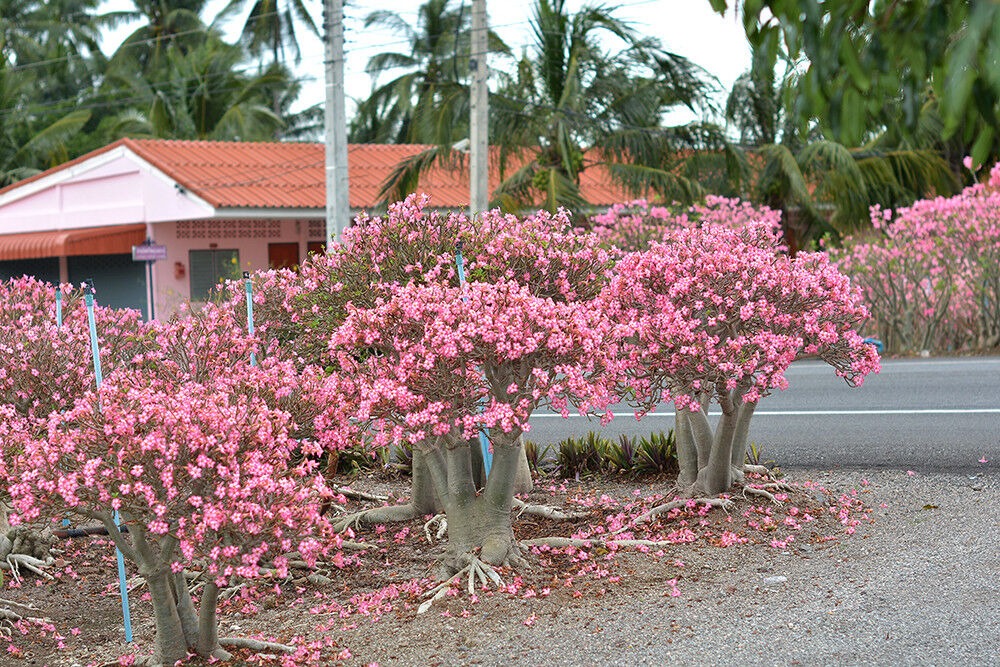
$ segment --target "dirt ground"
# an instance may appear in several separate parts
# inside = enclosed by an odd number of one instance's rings
[[[807,569],[826,559],[836,561],[843,544],[876,536],[891,498],[880,490],[877,476],[848,471],[812,483],[802,471],[789,478],[796,490],[778,496],[780,505],[761,497],[734,495],[735,506],[726,510],[698,506],[678,509],[648,524],[632,525],[633,518],[663,501],[670,479],[568,481],[542,478],[525,501],[586,513],[582,518],[561,521],[524,514],[515,519],[515,533],[520,540],[551,536],[607,540],[610,532],[625,528],[616,538],[634,538],[657,543],[628,549],[604,542],[588,548],[525,549],[531,568],[522,572],[501,571],[502,588],[477,586],[471,596],[464,579],[421,615],[416,611],[436,581],[435,561],[442,548],[440,541],[428,544],[422,521],[360,529],[353,539],[371,548],[348,552],[314,572],[299,571],[291,581],[262,581],[230,591],[220,608],[221,635],[270,639],[298,647],[295,664],[419,665],[518,664],[526,654],[550,664],[588,664],[572,649],[585,636],[619,655],[643,655],[645,641],[660,646],[695,635],[697,629],[683,621],[685,607],[707,612],[734,604],[739,594],[761,599],[784,584],[781,568],[793,562]],[[65,540],[49,581],[25,572],[18,582],[8,577],[2,598],[13,613],[46,620],[7,622],[1,665],[112,665],[149,652],[153,628],[148,594],[134,579],[129,604],[136,643],[125,645],[113,547],[104,539]],[[404,498],[408,480],[374,476],[349,481],[353,489]],[[237,664],[282,664],[279,653],[255,654],[236,650]],[[644,631],[631,634],[621,628],[641,618]],[[352,500],[347,510],[373,506]]]

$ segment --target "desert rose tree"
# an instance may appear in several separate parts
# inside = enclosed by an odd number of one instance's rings
[[[462,288],[437,285],[395,287],[389,299],[369,309],[353,309],[331,340],[331,348],[344,371],[354,376],[362,387],[359,418],[372,420],[380,444],[407,442],[423,454],[435,492],[448,518],[448,554],[444,561],[446,575],[467,569],[492,573],[488,566],[524,564],[510,526],[514,481],[521,453],[519,436],[528,429],[528,418],[539,405],[549,405],[565,413],[574,408],[583,412],[604,408],[611,399],[604,337],[610,334],[609,325],[587,302],[561,303],[534,295],[526,286],[501,279],[491,283],[473,282]],[[474,478],[471,440],[480,428],[488,428],[494,457],[492,470],[482,494],[478,494]]]
[[[804,355],[821,357],[852,385],[860,385],[865,375],[878,370],[878,358],[873,348],[863,342],[857,331],[868,316],[857,289],[821,255],[801,252],[795,260],[781,252],[771,224],[749,224],[737,229],[713,225],[677,231],[665,243],[654,243],[649,250],[628,255],[618,266],[615,277],[601,299],[607,317],[617,323],[622,355],[630,367],[626,383],[632,399],[644,412],[661,401],[672,401],[675,407],[680,489],[684,495],[711,496],[727,491],[734,482],[743,481],[743,465],[751,418],[760,399],[788,384],[783,374],[791,362]],[[709,424],[708,409],[715,402],[723,413],[715,429]]]
[[[1000,164],[992,169],[987,184],[977,184],[950,198],[939,197],[915,202],[912,206],[894,211],[875,208],[871,211],[872,231],[845,239],[842,248],[830,250],[838,266],[862,288],[873,311],[873,328],[890,352],[915,353],[925,350],[990,349],[1000,345]]]
[[[148,586],[154,610],[157,638],[151,663],[171,666],[191,653],[225,659],[217,632],[216,606],[219,590],[235,578],[256,578],[265,564],[281,573],[288,567],[283,555],[296,550],[308,561],[319,554],[324,523],[317,511],[327,492],[314,462],[295,454],[300,451],[318,452],[319,444],[299,437],[302,430],[281,402],[322,404],[325,390],[318,377],[302,377],[287,363],[268,359],[253,369],[246,362],[254,343],[241,332],[230,312],[208,308],[197,317],[181,317],[167,324],[148,324],[155,346],[109,374],[99,392],[92,390],[65,412],[52,411],[40,428],[22,418],[18,429],[4,433],[2,477],[9,487],[14,509],[11,522],[37,522],[69,513],[81,519],[100,521],[124,555],[137,565]],[[197,612],[188,591],[183,569],[197,560],[205,569],[207,580]],[[116,510],[129,530],[121,532],[112,517]]]
[[[626,251],[646,250],[653,242],[662,242],[676,231],[706,225],[720,225],[737,230],[748,224],[765,224],[779,236],[782,232],[781,213],[770,208],[733,198],[708,195],[704,200],[685,209],[652,204],[646,200],[638,200],[614,205],[606,211],[590,218],[591,230],[604,244]]]

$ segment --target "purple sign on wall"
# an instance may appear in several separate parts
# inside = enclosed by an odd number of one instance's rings
[[[153,261],[162,260],[167,258],[167,249],[165,245],[145,244],[132,246],[132,257],[133,261]]]

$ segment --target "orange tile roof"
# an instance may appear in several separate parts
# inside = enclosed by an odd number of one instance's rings
[[[43,173],[1,189],[0,194],[123,145],[193,193],[217,208],[325,208],[325,150],[322,143],[269,143],[156,140],[125,138]],[[379,192],[386,178],[398,163],[430,147],[423,145],[397,145],[351,144],[348,148],[350,206],[354,209],[377,208],[380,201]],[[431,195],[431,206],[445,208],[467,207],[469,203],[469,179],[467,170],[436,167],[422,175],[418,190]],[[621,188],[611,184],[607,170],[592,166],[581,175],[581,187],[584,198],[596,205],[607,205],[630,198]],[[492,192],[499,182],[498,167],[491,163],[489,188]]]

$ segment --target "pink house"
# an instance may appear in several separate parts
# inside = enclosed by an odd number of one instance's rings
[[[79,282],[93,276],[100,304],[136,307],[155,316],[167,316],[184,300],[201,301],[221,278],[239,277],[240,272],[298,265],[309,252],[322,250],[325,233],[324,148],[322,144],[208,142],[123,139],[91,153],[0,190],[0,280],[27,273],[52,282]],[[427,147],[414,145],[350,145],[349,150],[350,205],[353,214],[378,206],[380,186],[397,164]],[[468,208],[469,196],[467,173],[436,168],[421,179],[420,190],[429,193],[435,208]],[[604,173],[587,170],[582,186],[589,201],[612,203],[626,196],[607,181]],[[151,253],[155,261],[133,261],[133,248],[147,242],[157,247],[138,251]]]

